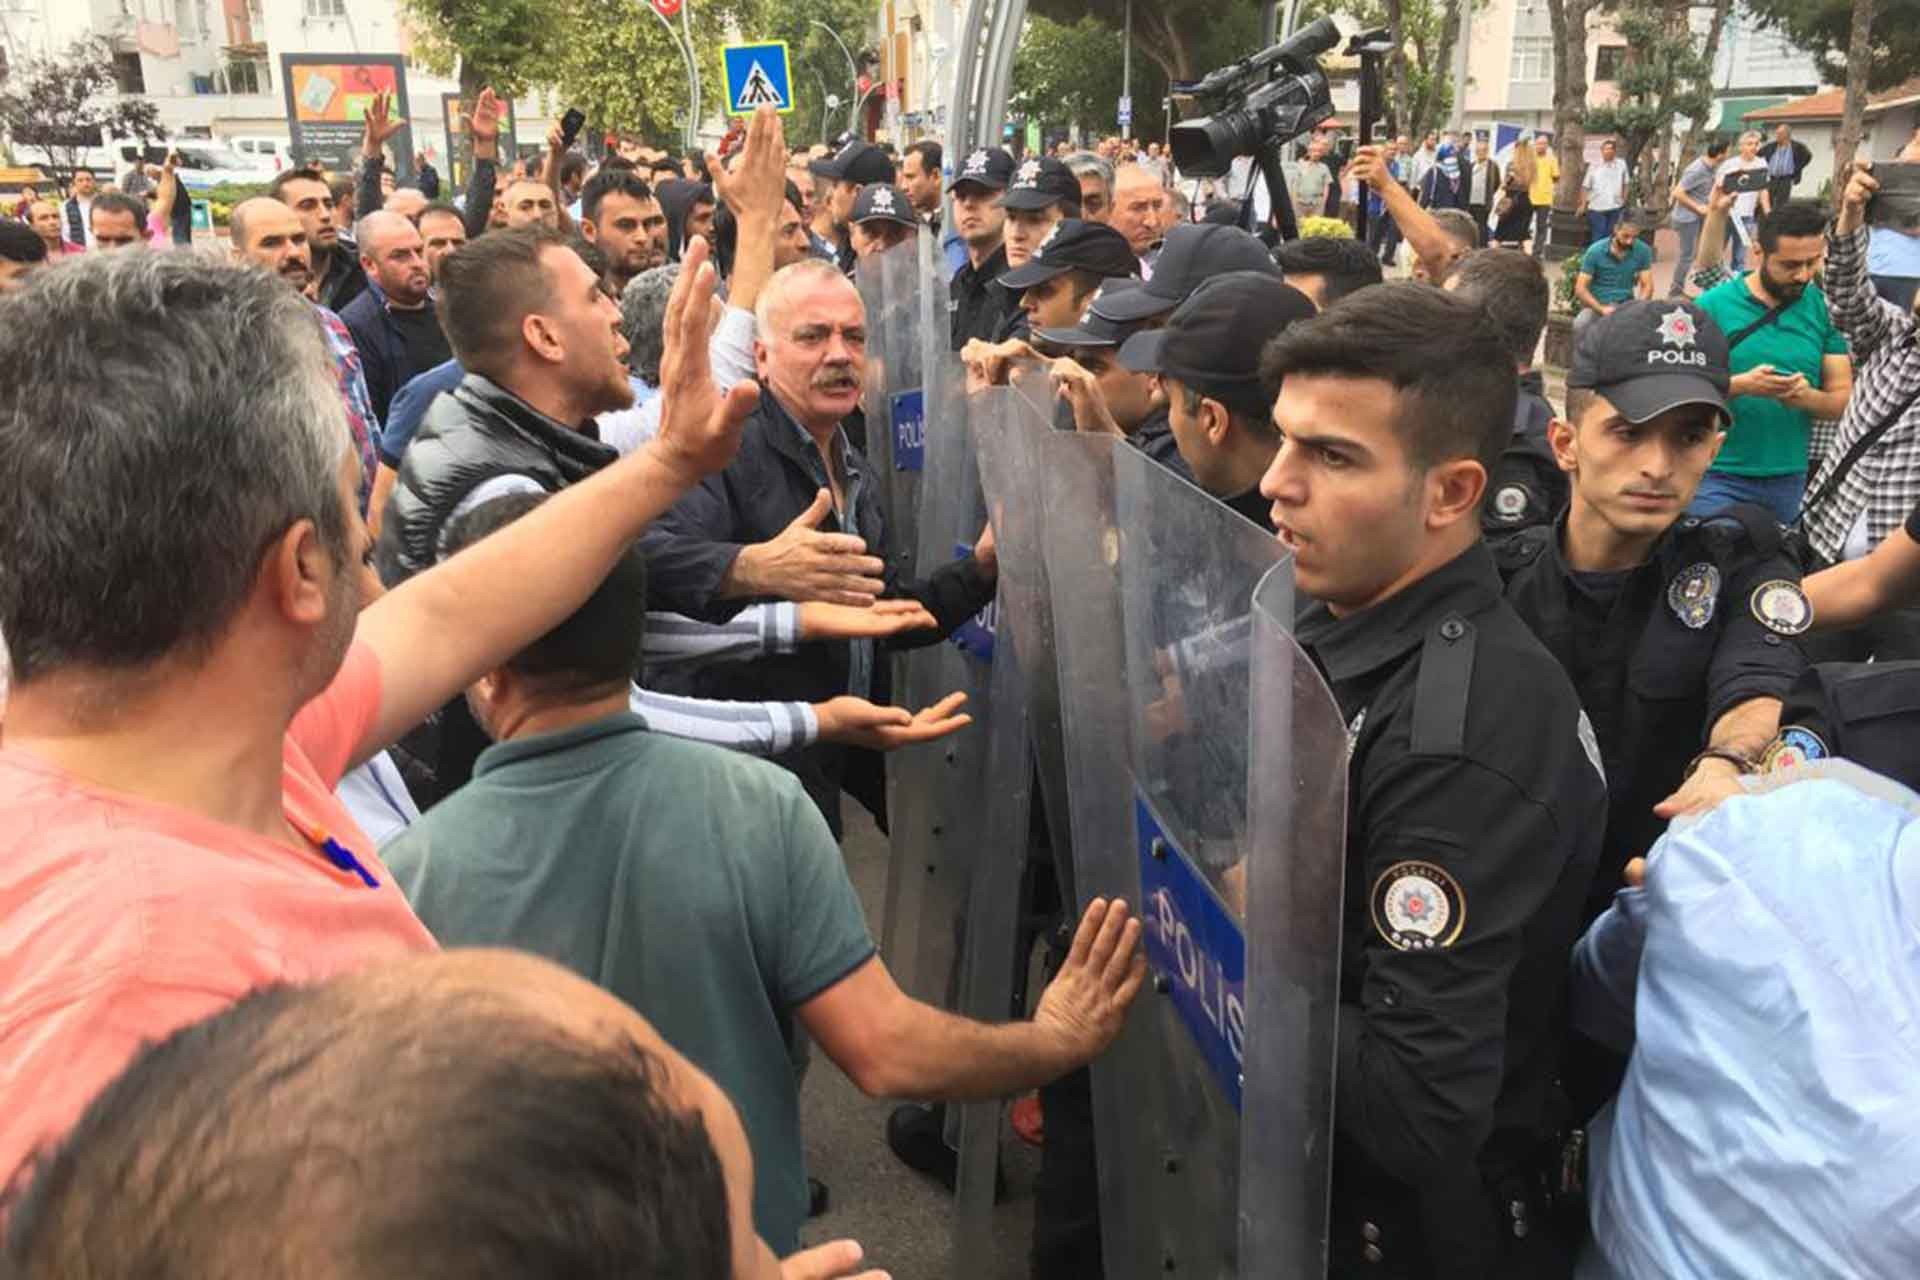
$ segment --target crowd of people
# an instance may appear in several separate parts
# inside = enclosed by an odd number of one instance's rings
[[[869,1273],[856,1243],[801,1244],[820,1197],[803,1160],[798,1084],[810,1043],[866,1094],[909,1102],[887,1134],[903,1161],[941,1175],[938,1103],[1043,1091],[1047,1164],[1034,1215],[1035,1276],[1104,1275],[1085,1071],[1117,1038],[1146,976],[1136,902],[1067,903],[1030,1013],[985,1024],[904,994],[879,952],[840,851],[848,798],[886,822],[886,758],[970,729],[963,698],[894,706],[891,655],[942,642],[996,599],[1001,554],[991,522],[939,566],[904,575],[862,411],[871,316],[851,277],[904,244],[921,244],[948,302],[946,342],[970,389],[1038,379],[1066,428],[1122,441],[1282,543],[1304,602],[1295,633],[1348,725],[1348,805],[1329,1249],[1331,1274],[1414,1277],[1897,1274],[1914,1263],[1912,1022],[1920,767],[1908,728],[1920,675],[1920,366],[1913,311],[1874,270],[1873,165],[1842,176],[1831,208],[1791,198],[1807,159],[1789,137],[1712,147],[1675,182],[1686,264],[1664,299],[1613,156],[1587,169],[1573,358],[1557,405],[1540,368],[1552,290],[1538,253],[1557,172],[1546,138],[1525,140],[1506,165],[1448,137],[1359,148],[1335,175],[1317,137],[1288,169],[1296,221],[1369,202],[1371,236],[1264,240],[1253,171],[1188,189],[1156,143],[1027,156],[867,141],[793,150],[765,107],[705,157],[619,145],[593,165],[556,128],[535,170],[502,169],[499,103],[483,92],[466,124],[474,155],[460,200],[390,181],[391,102],[371,106],[356,174],[292,168],[235,210],[223,251],[166,251],[181,189],[162,165],[153,207],[85,177],[0,229],[0,629],[11,664],[0,737],[0,1153],[5,1263],[21,1275],[514,1274],[826,1277]],[[1415,279],[1385,279],[1403,240]]]

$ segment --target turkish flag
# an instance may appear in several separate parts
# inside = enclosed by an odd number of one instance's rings
[[[681,7],[682,0],[651,0],[653,7],[664,18],[671,18],[677,15]]]

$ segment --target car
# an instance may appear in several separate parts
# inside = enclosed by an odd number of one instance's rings
[[[217,140],[201,138],[178,138],[167,141],[166,148],[177,155],[176,173],[183,186],[196,191],[225,184],[262,184],[271,179],[271,171],[259,167],[255,160],[245,157]]]

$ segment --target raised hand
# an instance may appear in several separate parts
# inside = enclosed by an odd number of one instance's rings
[[[647,447],[690,485],[726,467],[737,450],[743,425],[758,403],[757,385],[743,381],[724,393],[715,386],[710,364],[708,316],[716,279],[705,240],[696,236],[683,254],[682,269],[675,282],[667,304],[660,386],[663,407],[660,433]]]
[[[783,124],[776,109],[769,105],[757,109],[748,123],[744,144],[732,169],[728,169],[711,152],[707,156],[707,164],[716,193],[744,223],[750,220],[763,220],[769,225],[778,219],[785,194],[787,160]]]
[[[772,540],[742,548],[729,572],[726,584],[729,594],[778,597],[798,601],[820,601],[863,608],[873,604],[885,589],[883,560],[868,554],[864,540],[854,534],[821,532],[818,527],[832,510],[831,492],[821,489],[812,504]]]
[[[380,156],[385,143],[401,131],[405,124],[404,119],[392,116],[393,93],[377,93],[366,111],[362,149],[368,159]]]
[[[1057,1036],[1063,1055],[1081,1064],[1091,1060],[1117,1037],[1128,1009],[1145,981],[1145,956],[1139,949],[1141,923],[1131,918],[1123,900],[1095,899],[1090,903],[1077,928],[1068,957],[1045,990],[1034,1015],[1034,1025],[1047,1028]]]
[[[821,740],[859,746],[882,751],[937,740],[971,724],[971,717],[958,711],[966,700],[966,693],[955,692],[915,714],[900,707],[883,707],[854,696],[840,696],[814,706]]]
[[[476,159],[497,159],[497,146],[503,112],[496,96],[490,86],[481,90],[474,103],[473,108],[465,119]]]
[[[888,638],[909,631],[931,629],[937,625],[935,618],[915,599],[881,600],[868,607],[860,608],[823,602],[802,603],[798,608],[799,634],[802,641]]]

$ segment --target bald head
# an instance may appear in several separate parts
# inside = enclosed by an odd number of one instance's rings
[[[1136,164],[1123,164],[1116,169],[1114,183],[1113,208],[1109,224],[1126,236],[1135,255],[1145,254],[1163,235],[1164,187],[1157,175]]]
[[[397,187],[385,200],[383,209],[395,213],[415,222],[429,202],[425,194],[415,187]]]
[[[315,987],[267,989],[147,1050],[97,1099],[10,1218],[7,1256],[23,1279],[82,1274],[186,1274],[224,1280],[267,1273],[321,1275],[346,1280],[392,1274],[430,1277],[519,1274],[772,1277],[778,1267],[751,1231],[751,1165],[736,1114],[719,1090],[626,1005],[577,976],[525,954],[457,951],[399,961]]]
[[[236,205],[231,214],[230,237],[235,256],[276,274],[297,290],[304,290],[311,279],[311,250],[304,220],[290,207],[274,197],[255,197]]]
[[[424,242],[417,227],[407,218],[393,211],[381,210],[363,216],[355,225],[355,237],[360,249],[361,262],[370,279],[377,283],[392,304],[403,309],[413,309],[425,304],[431,285],[431,277],[425,254]]]

